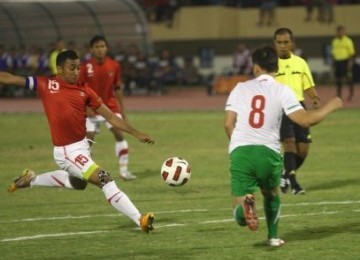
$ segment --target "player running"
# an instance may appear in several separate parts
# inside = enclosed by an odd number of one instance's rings
[[[119,117],[127,121],[123,103],[123,96],[121,86],[121,71],[120,64],[111,58],[107,56],[108,46],[106,39],[102,36],[96,35],[90,41],[90,49],[92,56],[92,58],[81,65],[79,77],[79,82],[86,82],[102,99],[109,109]],[[119,174],[122,179],[127,180],[132,180],[136,178],[128,169],[128,143],[124,138],[121,129],[114,127],[108,122],[101,115],[93,113],[88,116],[86,120],[86,135],[89,140],[90,138],[90,147],[96,135],[99,131],[100,123],[105,123],[106,127],[112,132],[116,141],[115,144],[115,156],[117,157],[119,165]]]
[[[235,221],[241,226],[247,226],[254,231],[259,228],[259,221],[256,214],[254,193],[259,186],[264,198],[264,208],[268,232],[268,245],[273,246],[279,246],[285,243],[278,236],[278,226],[280,214],[280,206],[279,187],[283,164],[283,159],[280,151],[279,132],[283,110],[289,118],[303,127],[308,127],[321,121],[331,112],[343,106],[340,98],[334,98],[320,108],[306,112],[290,88],[275,81],[274,76],[278,68],[278,57],[275,49],[271,47],[264,47],[256,50],[252,55],[253,63],[253,73],[257,78],[243,83],[238,83],[230,94],[226,103],[226,110],[224,123],[226,135],[230,140],[229,146],[230,162],[231,188]]]

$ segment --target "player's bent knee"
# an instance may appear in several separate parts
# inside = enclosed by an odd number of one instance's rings
[[[278,194],[278,188],[274,188],[276,189],[270,190],[261,189],[261,192],[263,196],[268,198],[271,199],[277,196]]]
[[[87,182],[83,180],[73,176],[69,176],[69,179],[70,183],[75,190],[84,190],[87,186]]]
[[[99,181],[100,187],[102,187],[108,183],[112,181],[113,181],[109,173],[103,170],[100,170],[99,174],[98,172],[99,177]]]

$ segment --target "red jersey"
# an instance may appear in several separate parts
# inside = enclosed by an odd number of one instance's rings
[[[84,82],[88,83],[91,88],[100,96],[105,104],[115,113],[121,113],[114,92],[114,88],[121,85],[121,75],[120,66],[117,62],[107,56],[102,64],[98,64],[95,58],[93,58],[81,64],[80,72],[79,77],[79,82]]]
[[[88,106],[95,111],[102,103],[101,99],[88,85],[84,84],[71,85],[63,81],[60,77],[57,76],[51,79],[44,77],[29,77],[29,88],[34,89],[36,88],[38,95],[41,98],[51,131],[52,141],[55,146],[62,146],[71,144],[83,140],[86,135],[86,106]]]

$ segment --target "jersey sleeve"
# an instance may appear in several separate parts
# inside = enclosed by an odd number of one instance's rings
[[[281,99],[283,109],[286,115],[287,115],[301,109],[303,109],[302,105],[300,103],[293,92],[289,87],[285,86],[283,89]]]
[[[348,43],[349,41],[348,46],[349,58],[351,58],[354,54],[355,56],[355,50],[353,42],[351,38],[348,38]]]
[[[27,77],[26,78],[26,88],[30,89],[31,90],[36,91],[39,97],[42,97],[45,91],[48,87],[48,79],[47,77],[39,76],[29,76]]]
[[[120,64],[119,64],[116,62],[115,61],[116,66],[115,64],[115,72],[114,83],[114,87],[115,89],[119,89],[121,88],[122,80],[122,72]]]
[[[238,90],[237,85],[230,93],[227,100],[225,107],[225,111],[232,111],[236,112],[237,111],[236,108],[236,99],[238,91],[237,88]]]
[[[83,83],[87,82],[86,81],[86,65],[84,62],[82,65],[81,63],[80,70],[78,78],[78,82]]]
[[[313,79],[312,74],[308,65],[304,59],[303,62],[303,89],[305,90],[315,86],[314,80]]]
[[[86,93],[88,94],[88,98],[87,107],[88,105],[91,109],[96,110],[103,104],[102,99],[96,94],[94,90],[92,90],[87,84],[85,85]]]

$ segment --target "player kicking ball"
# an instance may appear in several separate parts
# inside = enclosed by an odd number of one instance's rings
[[[37,175],[32,171],[26,169],[21,176],[15,179],[9,188],[9,192],[13,192],[20,188],[39,186],[60,187],[81,190],[85,189],[88,183],[94,184],[101,189],[107,200],[115,209],[128,217],[147,234],[153,230],[154,213],[141,214],[126,194],[120,189],[107,171],[94,162],[91,156],[90,149],[86,136],[86,113],[88,109],[92,109],[102,116],[115,127],[134,136],[142,143],[153,144],[155,140],[150,136],[135,129],[126,121],[118,117],[103,103],[101,98],[86,84],[77,83],[80,69],[80,61],[76,52],[71,50],[61,52],[57,57],[56,63],[59,74],[53,78],[35,76],[23,77],[0,71],[0,84],[15,85],[36,91],[42,102],[48,121],[54,147],[53,154],[55,161],[61,169]]]
[[[232,200],[235,221],[241,226],[248,226],[249,230],[256,231],[259,227],[259,222],[256,212],[254,193],[259,186],[263,197],[263,201],[268,234],[267,239],[270,246],[275,247],[283,245],[284,241],[279,238],[278,229],[280,214],[280,205],[279,188],[283,165],[283,160],[279,138],[281,119],[283,110],[291,120],[304,127],[308,127],[316,124],[323,120],[328,114],[342,107],[342,100],[338,98],[333,98],[322,107],[309,111],[304,110],[292,91],[286,86],[275,81],[274,76],[278,68],[278,58],[276,50],[272,47],[261,47],[252,54],[254,79],[236,85],[230,94],[226,103],[224,124],[226,134],[229,139],[230,168]]]

